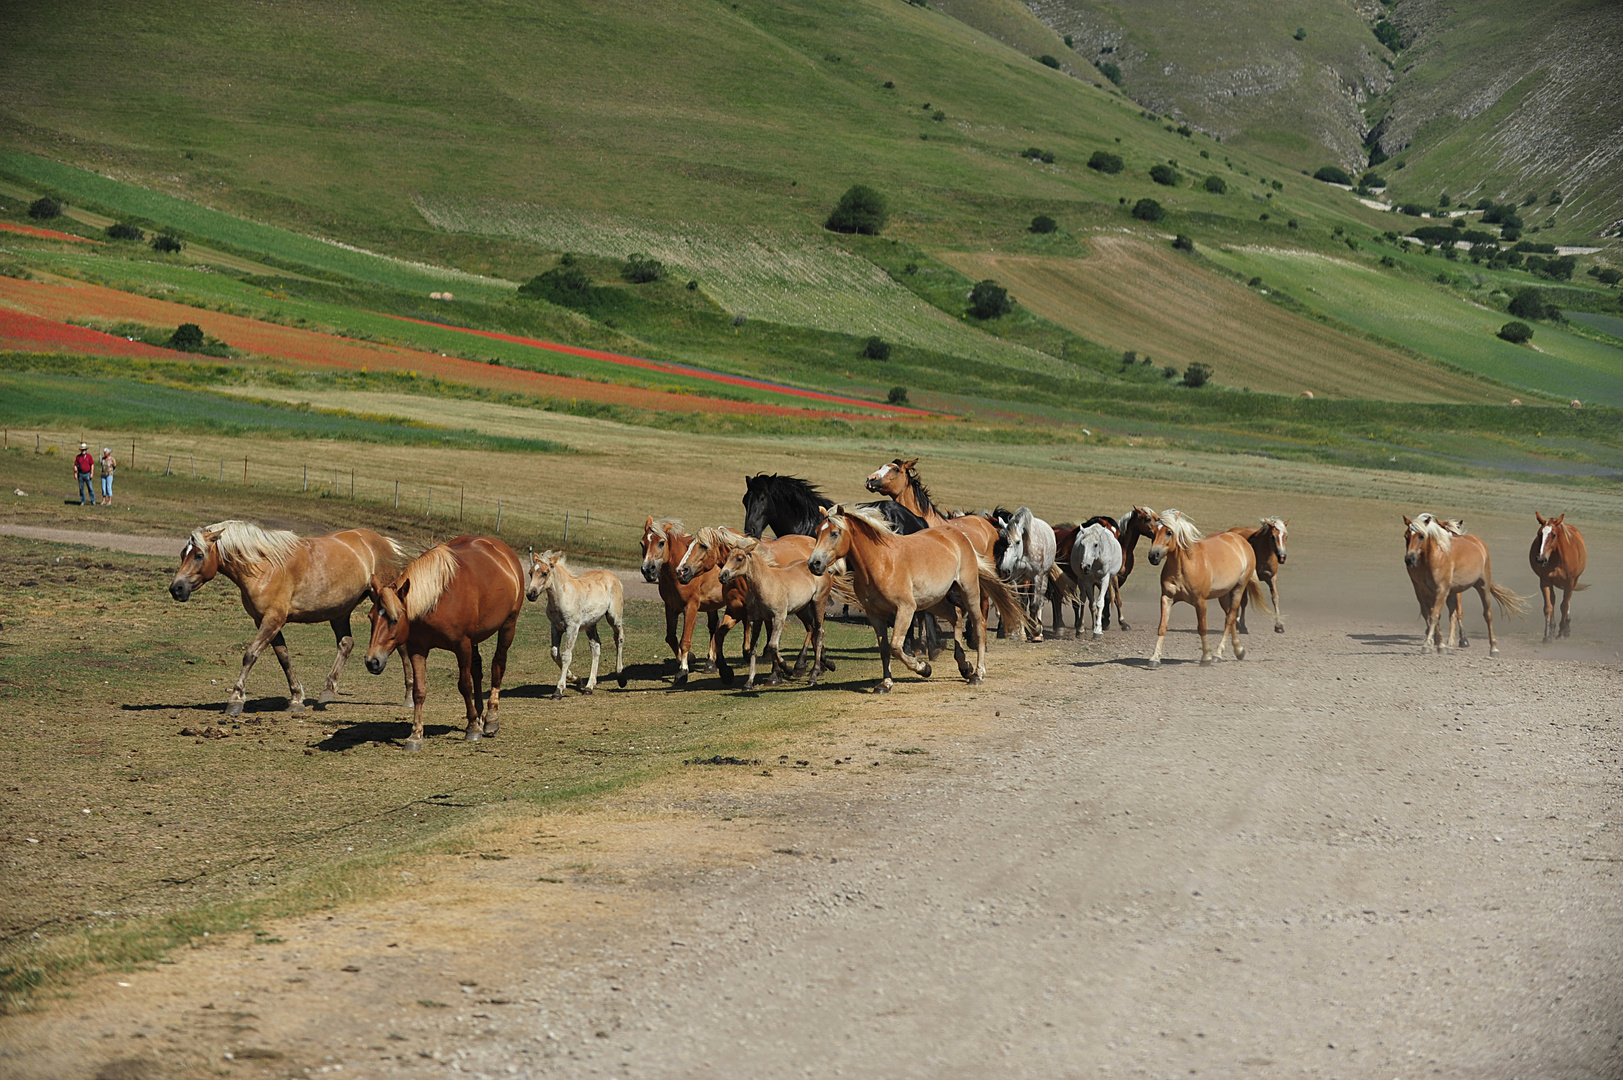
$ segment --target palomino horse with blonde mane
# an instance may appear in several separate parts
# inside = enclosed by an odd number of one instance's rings
[[[1578,581],[1587,564],[1586,546],[1579,529],[1564,523],[1564,513],[1552,519],[1547,519],[1535,512],[1539,527],[1529,551],[1530,566],[1539,578],[1545,617],[1544,643],[1548,644],[1557,636],[1565,638],[1570,635],[1570,605],[1573,592],[1588,588]],[[1560,609],[1561,616],[1558,630],[1555,621],[1555,593],[1559,588],[1563,593]]]
[[[1260,526],[1238,527],[1228,530],[1246,539],[1253,549],[1256,561],[1256,573],[1259,581],[1267,585],[1270,593],[1275,633],[1285,633],[1277,592],[1277,578],[1287,557],[1288,518],[1262,517]],[[1245,618],[1250,594],[1242,598],[1237,628],[1239,633],[1248,635]]]
[[[1149,666],[1159,667],[1171,609],[1180,600],[1195,607],[1202,652],[1200,663],[1205,667],[1222,658],[1225,643],[1232,638],[1236,659],[1243,660],[1247,652],[1234,633],[1241,597],[1249,591],[1258,603],[1266,606],[1255,576],[1256,559],[1249,543],[1231,531],[1206,538],[1180,510],[1168,510],[1159,515],[1148,553],[1150,565],[1161,565],[1161,612],[1156,645]],[[1218,599],[1226,617],[1215,658],[1210,651],[1207,633],[1207,600]]]
[[[1026,613],[1011,589],[1000,579],[990,559],[978,554],[964,533],[954,529],[932,528],[906,536],[896,535],[876,512],[838,504],[822,511],[824,518],[807,568],[821,576],[838,560],[844,560],[852,581],[852,590],[877,635],[883,674],[873,692],[886,694],[892,687],[891,660],[894,655],[920,677],[928,678],[932,670],[928,660],[916,660],[901,647],[900,638],[917,610],[953,620],[955,657],[962,676],[973,686],[984,682],[987,604],[995,604],[1005,624],[1024,628]],[[968,664],[964,644],[968,639],[976,650],[976,665]]]
[[[703,612],[709,616],[710,643],[707,670],[718,670],[723,684],[731,685],[734,670],[726,663],[723,647],[727,631],[745,617],[743,584],[723,587],[719,581],[719,570],[714,566],[684,582],[676,572],[694,539],[679,519],[647,517],[642,538],[642,575],[649,583],[657,583],[666,610],[666,640],[679,662],[673,685],[682,686],[688,681],[691,644],[698,613]]]
[[[787,618],[792,612],[801,620],[813,645],[809,684],[816,686],[824,666],[824,608],[837,576],[833,573],[818,575],[811,572],[806,561],[798,560],[780,565],[774,552],[764,541],[731,533],[726,539],[726,558],[717,575],[724,587],[739,579],[747,583],[746,604],[752,626],[748,641],[749,673],[744,689],[753,689],[756,676],[756,663],[763,627],[767,632],[767,650],[770,672],[769,685],[781,684],[781,672],[789,671],[780,654],[780,639]],[[794,675],[802,668],[798,661]]]
[[[464,536],[436,545],[407,565],[391,585],[374,577],[369,590],[374,600],[371,641],[366,656],[366,668],[375,674],[382,671],[390,652],[404,647],[411,660],[413,696],[413,728],[404,748],[410,752],[422,749],[427,654],[435,648],[451,652],[458,658],[458,685],[465,702],[467,724],[464,737],[468,742],[497,734],[499,697],[509,650],[525,600],[527,578],[518,555],[503,540],[481,536]],[[477,705],[483,696],[482,661],[477,644],[494,635],[498,638],[490,669],[491,685],[488,704],[481,715]]]
[[[568,680],[573,651],[583,626],[590,643],[591,661],[590,672],[579,692],[589,695],[594,693],[601,656],[598,622],[605,619],[609,622],[616,649],[616,674],[620,688],[627,686],[623,663],[624,642],[623,587],[617,575],[607,570],[590,570],[577,575],[568,567],[564,553],[557,551],[532,553],[526,596],[532,603],[546,597],[546,609],[551,627],[550,655],[559,666],[560,676],[553,694],[554,701],[561,699]]]
[[[1498,601],[1506,615],[1519,615],[1525,608],[1521,597],[1492,581],[1488,546],[1479,538],[1465,533],[1459,520],[1442,520],[1429,513],[1422,513],[1412,520],[1405,516],[1406,564],[1427,629],[1421,647],[1440,652],[1458,640],[1459,647],[1467,647],[1458,595],[1474,587],[1481,597],[1490,645],[1489,656],[1498,655],[1489,597]],[[1440,636],[1442,616],[1445,606],[1450,615],[1446,639]]]
[[[743,588],[744,610],[739,620],[744,638],[743,658],[749,659],[753,640],[754,617],[748,594],[748,579],[743,579],[741,587],[732,583],[739,575],[723,579],[718,576],[739,542],[751,538],[721,525],[721,527],[700,527],[692,536],[688,548],[675,569],[678,583],[687,586],[696,576],[715,572],[724,590]],[[811,552],[814,542],[810,535],[790,534],[771,540],[758,538],[763,553],[771,554],[776,565],[804,562]],[[793,673],[797,677],[805,673],[806,656],[813,639],[812,631],[808,625],[806,638],[801,648]],[[833,663],[825,661],[827,670],[833,670]]]
[[[291,712],[296,715],[304,711],[304,689],[294,672],[282,629],[288,623],[330,623],[337,642],[337,655],[317,703],[324,704],[334,700],[339,676],[355,644],[350,624],[353,610],[367,595],[368,583],[375,575],[392,578],[406,562],[405,554],[396,542],[366,529],[344,530],[324,537],[302,538],[291,532],[266,530],[241,520],[227,520],[193,531],[182,551],[181,561],[168,591],[176,601],[186,602],[196,589],[222,573],[239,588],[244,608],[258,628],[244,652],[240,673],[228,696],[227,715],[238,716],[244,707],[246,677],[267,644],[274,650],[288,681]],[[405,673],[408,698],[410,693],[410,670]]]

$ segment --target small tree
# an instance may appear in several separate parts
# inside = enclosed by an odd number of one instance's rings
[[[1546,307],[1543,295],[1538,289],[1529,286],[1518,289],[1508,304],[1508,313],[1520,319],[1538,320],[1546,317]]]
[[[1619,284],[1623,279],[1623,273],[1614,268],[1607,267],[1598,269],[1596,276],[1601,283],[1611,286]]]
[[[1165,216],[1164,208],[1156,200],[1146,198],[1138,201],[1133,207],[1131,213],[1134,218],[1149,222],[1156,222],[1162,220]]]
[[[38,220],[50,220],[60,216],[63,211],[63,203],[55,198],[43,197],[35,200],[29,205],[28,212],[29,217]]]
[[[1187,367],[1183,374],[1182,385],[1191,388],[1198,388],[1204,386],[1210,379],[1213,373],[1209,366],[1200,362],[1194,362]]]
[[[1397,27],[1383,17],[1374,27],[1374,36],[1385,46],[1393,52],[1397,52],[1400,47],[1401,36]]]
[[[1304,27],[1298,27],[1293,35],[1293,38],[1298,41],[1304,40],[1307,35],[1306,31]]]
[[[586,272],[567,255],[560,264],[528,281],[518,289],[518,296],[545,300],[562,306],[578,308],[589,305],[592,297],[592,283]]]
[[[178,326],[167,342],[169,348],[187,352],[196,352],[203,349],[205,342],[204,334],[199,325],[191,323],[186,323]]]
[[[1123,161],[1121,156],[1101,150],[1094,152],[1087,163],[1088,168],[1108,174],[1116,174],[1121,172],[1123,168]]]
[[[897,406],[904,406],[908,404],[908,390],[903,386],[894,386],[887,392],[887,401],[890,405]]]
[[[1033,218],[1030,227],[1031,232],[1039,234],[1050,234],[1057,231],[1057,222],[1050,216],[1043,213]]]
[[[112,240],[126,240],[141,241],[146,237],[142,229],[132,224],[118,222],[106,228],[106,236]]]
[[[622,275],[626,281],[639,284],[653,282],[659,280],[664,276],[665,268],[660,261],[642,253],[632,253],[627,259],[622,270]]]
[[[1052,69],[1058,70],[1061,66],[1059,60],[1050,54],[1045,54],[1037,58],[1040,63]]]
[[[971,291],[969,299],[969,313],[978,319],[987,320],[1000,317],[1012,312],[1012,303],[1005,288],[999,285],[993,279],[986,279],[977,283]]]
[[[1119,65],[1110,61],[1105,61],[1097,64],[1097,69],[1112,83],[1117,86],[1122,85],[1122,73]]]
[[[1181,175],[1168,164],[1157,164],[1149,170],[1150,178],[1158,184],[1165,186],[1177,186],[1181,181]]]
[[[1512,321],[1503,325],[1498,332],[1497,336],[1506,341],[1515,344],[1523,344],[1529,341],[1533,335],[1533,329],[1521,321]]]
[[[1178,371],[1174,365],[1166,365],[1161,370],[1162,376],[1167,379],[1173,379],[1177,377]]]
[[[1206,192],[1221,195],[1226,194],[1227,187],[1226,182],[1222,177],[1216,175],[1212,175],[1207,177],[1202,186]]]
[[[1313,178],[1328,183],[1347,185],[1352,185],[1353,179],[1346,171],[1337,166],[1327,165],[1320,168],[1313,174]]]
[[[874,189],[865,185],[854,185],[845,192],[825,223],[825,228],[831,231],[853,234],[878,235],[888,219],[888,210],[884,197]]]
[[[870,336],[866,341],[863,352],[864,356],[869,359],[879,361],[884,361],[888,359],[891,353],[891,345],[878,336]]]
[[[180,252],[184,245],[177,237],[167,233],[163,233],[153,237],[149,245],[158,252],[171,254]]]
[[[1172,243],[1173,249],[1190,253],[1195,252],[1195,245],[1192,238],[1182,234],[1178,234]]]

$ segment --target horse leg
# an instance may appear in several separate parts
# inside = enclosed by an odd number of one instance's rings
[[[418,751],[422,750],[423,728],[422,716],[426,697],[426,666],[427,656],[423,654],[409,654],[409,661],[406,665],[407,669],[407,677],[410,683],[413,709],[413,722],[412,731],[404,746],[406,751]]]
[[[244,705],[246,677],[263,650],[275,639],[280,639],[284,621],[280,616],[267,614],[245,650],[238,679],[229,693],[226,715],[235,717],[241,713]]]
[[[756,655],[760,644],[761,624],[758,620],[742,633],[745,645],[744,653],[748,663],[748,673],[743,689],[748,691],[753,689],[756,677]]]
[[[1238,618],[1236,624],[1237,633],[1249,635],[1249,631],[1246,625],[1245,617],[1248,606],[1248,596],[1242,593],[1239,606]]]
[[[599,669],[602,649],[597,621],[583,627],[589,640],[591,655],[591,666],[585,686],[581,689],[581,693],[590,695],[594,693]]]
[[[1110,586],[1110,593],[1113,598],[1116,609],[1118,630],[1126,631],[1131,627],[1126,623],[1122,609],[1121,602],[1120,581],[1113,577]]]
[[[623,614],[611,610],[607,615],[610,623],[616,650],[616,673],[618,685],[623,688],[627,685],[627,679],[624,671],[623,656],[625,637],[623,618]]]
[[[1489,657],[1497,656],[1499,652],[1494,631],[1491,602],[1486,579],[1477,584],[1476,589],[1481,599],[1489,642]],[[1463,629],[1463,614],[1461,620]]]
[[[814,641],[814,617],[812,610],[815,606],[821,614],[823,605],[817,604],[815,599],[795,613],[805,628],[806,634],[795,663],[790,673],[791,677],[798,678],[806,674],[807,655]]]
[[[1094,583],[1090,591],[1090,599],[1093,609],[1093,623],[1091,634],[1093,640],[1101,639],[1103,627],[1108,621],[1109,596],[1104,581]]]
[[[498,631],[496,648],[491,662],[491,688],[483,723],[484,734],[488,737],[494,737],[500,729],[499,715],[499,703],[500,691],[504,678],[509,650],[516,633],[517,614]]]
[[[1274,632],[1283,634],[1285,630],[1279,605],[1276,579],[1271,578],[1268,583],[1275,621]]]
[[[473,645],[467,638],[459,642],[454,650],[458,661],[458,688],[464,699],[466,716],[466,726],[464,734],[464,741],[480,741],[483,737],[483,726],[478,714],[477,702],[474,693],[474,682],[472,670],[475,660],[476,651]]]
[[[734,678],[734,669],[725,661],[724,646],[725,638],[732,627],[742,622],[746,633],[752,632],[753,628],[749,626],[747,616],[744,620],[736,619],[729,615],[722,613],[712,629],[713,650],[722,683],[730,686]]]
[[[1163,594],[1161,603],[1162,607],[1155,648],[1150,659],[1149,667],[1153,669],[1160,667],[1166,633],[1173,601],[1171,597]]]
[[[1051,610],[1052,618],[1052,634],[1057,639],[1061,638],[1063,627],[1063,601],[1057,585],[1052,583],[1048,587],[1047,595]]]
[[[1224,639],[1232,642],[1236,660],[1244,661],[1246,654],[1246,647],[1239,642],[1235,629],[1237,616],[1246,593],[1245,585],[1241,584],[1235,593],[1230,593],[1221,601],[1225,616],[1224,634],[1219,643],[1218,658],[1222,657]]]
[[[1543,639],[1543,644],[1549,644],[1555,638],[1555,587],[1546,581],[1541,581],[1540,591],[1543,601],[1545,620],[1545,627]],[[1570,599],[1570,591],[1566,595]]]
[[[334,632],[337,645],[337,655],[317,702],[318,707],[324,705],[334,700],[339,676],[353,649],[355,643],[351,628],[350,615],[346,615],[333,619],[330,624]]]
[[[813,605],[814,622],[812,627],[813,639],[813,654],[808,685],[817,686],[824,668],[824,650],[825,618],[823,606],[814,600]]]
[[[961,595],[954,597],[953,593],[949,593],[949,601],[954,603],[953,622],[954,658],[961,676],[967,680],[973,677],[975,669],[970,663],[967,656],[968,636],[968,613],[965,606],[957,601],[963,600]]]
[[[706,662],[703,672],[708,674],[717,672],[720,655],[717,639],[717,633],[720,617],[719,612],[713,611],[707,615],[707,627],[710,637]]]
[[[1193,601],[1197,618],[1197,628],[1201,643],[1201,666],[1211,666],[1216,660],[1210,651],[1207,635],[1208,631],[1207,600],[1198,598]],[[1220,648],[1222,643],[1220,639]]]
[[[562,700],[567,683],[572,656],[580,628],[578,623],[569,622],[561,627],[555,626],[553,632],[559,643],[554,654],[559,667],[560,674],[552,696],[554,700]]]
[[[404,672],[405,693],[403,707],[410,708],[414,703],[414,695],[413,688],[414,684],[412,666],[406,647],[403,643],[398,650],[399,659]]]
[[[782,685],[783,680],[782,672],[787,670],[781,656],[779,646],[782,632],[786,622],[786,613],[775,612],[770,616],[767,647],[768,657],[770,662],[768,684],[774,686]]]
[[[560,651],[563,628],[560,623],[551,623],[549,631],[550,637],[550,657],[556,663],[560,663],[561,651]]]
[[[673,687],[685,686],[689,677],[689,661],[691,644],[698,612],[698,605],[696,599],[689,602],[684,612],[682,630],[680,640],[675,649],[678,662],[678,670],[673,679]],[[715,618],[712,612],[711,619]]]
[[[1449,605],[1451,616],[1451,642],[1456,642],[1459,648],[1468,648],[1469,644],[1465,630],[1463,611],[1460,594],[1454,594],[1450,596]]]
[[[304,700],[305,696],[301,681],[295,675],[290,654],[283,633],[279,631],[269,644],[284,671],[289,687],[289,706],[290,714],[295,716],[300,715],[305,711]]]
[[[1570,584],[1563,589],[1563,599],[1560,607],[1561,615],[1558,636],[1562,638],[1570,637],[1570,628],[1571,624],[1570,613],[1570,604],[1574,589]]]
[[[963,632],[966,640],[973,638],[973,643],[976,650],[976,664],[973,672],[966,676],[966,682],[972,686],[983,685],[985,676],[986,632],[987,625],[984,613],[977,621],[973,604],[963,604],[962,609],[962,618]]]
[[[665,639],[673,654],[673,658],[680,660],[682,652],[677,626],[677,621],[681,614],[678,610],[667,604],[666,609],[666,634]]]

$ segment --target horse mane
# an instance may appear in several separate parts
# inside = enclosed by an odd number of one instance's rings
[[[854,521],[864,525],[873,532],[878,540],[882,542],[896,534],[887,520],[875,510],[856,505],[835,504],[827,513],[827,520],[837,527],[845,527]]]
[[[1075,526],[1078,530],[1085,529],[1089,526],[1097,524],[1105,527],[1114,534],[1119,536],[1120,530],[1117,519],[1104,515],[1096,515],[1084,521],[1080,526]],[[1057,532],[1061,526],[1054,526]]]
[[[548,550],[540,553],[539,558],[547,563],[553,568],[566,567],[566,553],[559,550]]]
[[[808,505],[814,509],[832,505],[832,500],[826,497],[816,485],[803,478],[787,475],[762,473],[755,476],[746,478],[747,490],[751,492],[764,491],[769,499],[775,497],[785,501]]]
[[[200,549],[205,547],[204,532],[219,532],[217,543],[222,561],[230,561],[242,564],[280,566],[291,556],[301,540],[297,534],[286,530],[267,530],[255,524],[235,519],[229,519],[194,531],[190,539],[191,543]]]
[[[1260,519],[1263,526],[1270,529],[1277,529],[1282,538],[1288,536],[1288,530],[1285,522],[1281,519],[1277,517],[1264,517]]]
[[[442,596],[445,589],[457,573],[459,565],[450,547],[442,543],[432,547],[407,565],[393,585],[397,589],[402,582],[409,581],[411,586],[405,599],[407,619],[419,618],[431,612]]]
[[[1172,535],[1175,545],[1180,549],[1187,549],[1190,545],[1203,539],[1203,535],[1195,525],[1180,510],[1170,509],[1159,515],[1159,521]]]
[[[1463,526],[1456,520],[1444,521],[1429,512],[1422,512],[1410,524],[1407,530],[1428,540],[1434,541],[1445,551],[1449,550],[1452,538],[1457,535],[1463,535]]]
[[[652,523],[650,528],[658,531],[670,538],[673,534],[686,535],[686,530],[682,519],[673,517],[657,518]]]
[[[855,504],[861,508],[874,511],[886,520],[894,533],[904,535],[930,528],[926,520],[894,500],[886,499],[878,501]]]
[[[928,489],[919,476],[915,468],[903,469],[905,478],[921,510],[920,516],[927,518],[932,511],[938,514],[943,513],[934,506]],[[892,462],[895,467],[902,468],[902,461],[899,457]]]

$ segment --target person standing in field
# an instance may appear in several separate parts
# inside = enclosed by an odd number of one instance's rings
[[[102,502],[106,505],[111,505],[113,498],[113,486],[114,474],[117,467],[116,459],[110,447],[104,447],[100,457],[102,496]]]
[[[78,483],[78,489],[80,505],[85,505],[87,493],[92,506],[96,504],[96,498],[94,480],[94,460],[89,452],[87,444],[82,442],[74,462]]]

